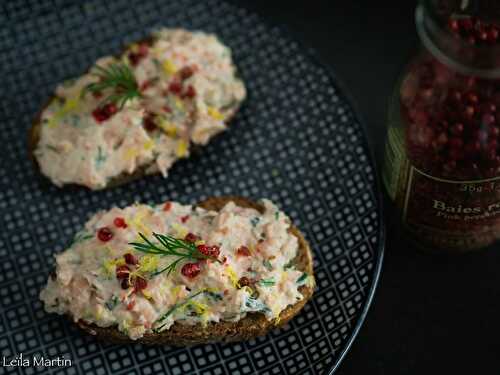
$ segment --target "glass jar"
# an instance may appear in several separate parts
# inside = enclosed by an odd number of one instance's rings
[[[416,12],[416,26],[423,48],[408,65],[398,83],[389,107],[389,127],[386,145],[383,178],[386,189],[401,215],[404,228],[418,246],[426,249],[464,251],[482,248],[500,239],[500,34],[500,1],[446,1],[428,0],[419,2]]]

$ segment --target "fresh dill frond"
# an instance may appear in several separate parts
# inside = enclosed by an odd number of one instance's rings
[[[182,239],[178,239],[168,235],[153,233],[153,237],[158,242],[153,242],[142,233],[138,233],[144,242],[134,242],[128,243],[136,250],[145,253],[163,256],[174,256],[178,258],[175,260],[166,267],[156,272],[155,275],[162,273],[166,271],[167,275],[174,271],[179,263],[184,260],[201,260],[208,259],[216,261],[220,261],[217,258],[204,254],[198,250],[197,246],[193,243]]]
[[[129,99],[141,97],[141,93],[136,79],[130,67],[122,63],[114,63],[105,67],[97,65],[94,68],[95,72],[91,74],[98,78],[98,81],[90,83],[83,88],[81,95],[83,98],[87,93],[100,94],[106,90],[111,90],[111,93],[102,102],[102,104],[113,102],[121,109]]]

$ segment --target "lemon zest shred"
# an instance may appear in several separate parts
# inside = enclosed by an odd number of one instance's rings
[[[116,265],[113,259],[109,259],[111,260],[108,260],[103,263],[103,267],[105,271],[107,274],[111,274],[115,271]]]
[[[129,319],[125,319],[124,321],[123,319],[122,325],[123,329],[128,330],[131,326],[131,320]]]
[[[108,275],[113,274],[115,271],[117,266],[120,266],[125,264],[125,262],[124,258],[118,258],[114,259],[110,259],[106,261],[103,263],[103,267],[105,271]]]
[[[172,289],[172,293],[177,301],[178,297],[178,296],[180,292],[182,287],[180,286],[182,285],[178,285]]]
[[[172,226],[172,227],[176,233],[175,232],[175,237],[178,238],[185,238],[189,231],[188,230],[186,227],[181,225],[177,223],[173,223]]]
[[[96,320],[101,320],[101,319],[103,315],[103,310],[102,306],[98,305],[97,304],[97,309],[95,313],[95,316]]]
[[[78,108],[80,100],[79,97],[73,97],[66,99],[66,100],[61,111],[62,112],[65,114],[66,114]]]
[[[175,125],[164,118],[160,117],[158,122],[158,126],[170,137],[174,138],[177,134],[177,128]]]
[[[124,156],[126,160],[130,160],[135,158],[137,157],[139,153],[137,149],[135,147],[131,147],[126,149],[125,154]]]
[[[176,153],[177,156],[180,157],[186,157],[188,153],[188,144],[183,140],[179,140],[177,144]]]
[[[146,227],[142,221],[145,216],[146,216],[146,212],[142,210],[143,211],[140,211],[134,216],[130,222],[131,225],[136,231],[141,232],[145,235],[148,236],[152,235],[152,231],[148,228]]]
[[[124,258],[118,258],[115,263],[115,265],[119,266],[127,264],[126,263],[126,262]]]
[[[78,109],[80,103],[80,99],[79,96],[74,96],[76,97],[71,97],[66,99],[62,107],[54,113],[54,114],[48,121],[47,126],[51,128],[53,128],[57,126],[62,117],[63,117],[67,114],[70,113],[76,109]]]
[[[170,75],[175,74],[176,70],[177,72],[177,68],[175,65],[171,60],[167,59],[162,63],[162,67],[164,71],[167,75]]]
[[[197,314],[201,315],[202,314],[206,313],[208,309],[208,305],[204,304],[197,301],[191,300],[187,303],[192,307],[193,307]]]
[[[153,298],[150,292],[146,289],[145,289],[141,291],[143,292],[142,293],[145,298],[149,300],[153,299]]]
[[[137,227],[139,232],[140,230],[144,235],[149,236],[153,235],[152,234],[152,231],[141,222],[137,222],[136,225],[136,229]]]
[[[47,127],[51,128],[55,128],[58,124],[58,122],[57,122],[60,118],[59,116],[55,116],[55,115],[49,119],[47,123]]]
[[[287,278],[288,274],[288,272],[286,271],[281,271],[280,280],[283,280]]]
[[[143,144],[143,148],[147,151],[153,149],[153,148],[155,144],[154,140],[149,140],[147,141]]]
[[[226,274],[231,282],[235,288],[239,288],[240,286],[239,284],[237,275],[232,266],[228,266],[227,268],[226,266]]]
[[[215,107],[208,106],[207,108],[207,112],[209,116],[216,120],[220,121],[224,119],[224,115],[218,111]]]
[[[166,293],[168,290],[168,286],[166,282],[164,283],[160,283],[159,286],[158,285],[160,295],[166,294]]]
[[[174,97],[174,103],[176,107],[180,110],[184,110],[185,107],[183,102],[182,101],[182,100],[177,97]]]
[[[144,255],[139,261],[139,267],[140,271],[145,272],[150,272],[156,270],[158,266],[158,257],[155,255]]]
[[[201,320],[201,324],[205,327],[208,321],[208,310],[209,310],[208,306],[202,303],[196,301],[190,300],[190,301],[185,304],[185,305],[181,307],[182,312],[183,312],[189,307],[190,307],[194,310],[195,310],[196,314],[200,316]]]

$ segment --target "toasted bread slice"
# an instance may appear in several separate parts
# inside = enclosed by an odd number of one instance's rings
[[[115,327],[100,327],[80,321],[78,323],[79,327],[88,333],[104,341],[112,343],[129,343],[136,342],[151,345],[161,344],[165,345],[182,346],[215,342],[228,342],[245,340],[264,335],[273,328],[282,326],[299,313],[306,303],[313,295],[314,286],[302,285],[299,290],[305,298],[290,306],[281,312],[278,321],[269,321],[262,313],[250,313],[244,318],[236,322],[228,322],[210,323],[205,327],[199,325],[184,325],[176,322],[169,329],[159,333],[147,333],[139,339],[134,341]],[[291,226],[290,233],[297,237],[299,244],[299,250],[294,262],[297,269],[307,273],[313,276],[313,263],[311,249],[301,233],[296,227]],[[208,210],[219,211],[230,201],[241,207],[253,208],[261,212],[263,211],[263,206],[245,198],[230,196],[210,198],[198,204],[198,206]]]

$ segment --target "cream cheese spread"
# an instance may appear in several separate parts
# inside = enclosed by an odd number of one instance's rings
[[[39,295],[47,311],[71,316],[75,322],[81,320],[103,327],[114,326],[134,340],[147,333],[156,333],[168,329],[175,323],[191,325],[225,321],[238,321],[251,312],[263,313],[268,320],[279,319],[280,312],[304,298],[299,289],[301,285],[314,285],[313,276],[296,269],[294,263],[299,244],[297,237],[290,233],[290,219],[269,200],[262,200],[264,210],[261,214],[256,209],[243,208],[230,201],[218,212],[172,202],[154,206],[136,204],[123,209],[117,208],[95,214],[76,236],[68,249],[57,255],[55,272]]]
[[[204,145],[215,135],[225,130],[229,119],[234,115],[246,95],[245,88],[241,80],[236,77],[236,69],[231,58],[231,51],[213,35],[179,29],[161,29],[153,34],[149,40],[130,46],[120,57],[103,57],[83,76],[65,82],[57,87],[54,97],[40,114],[40,136],[34,154],[42,173],[58,186],[66,184],[80,184],[92,189],[102,189],[114,178],[144,168],[147,174],[160,172],[165,177],[175,160],[189,156],[191,144]],[[86,90],[89,85],[95,86],[91,93]],[[107,79],[103,79],[103,69],[107,70]]]

